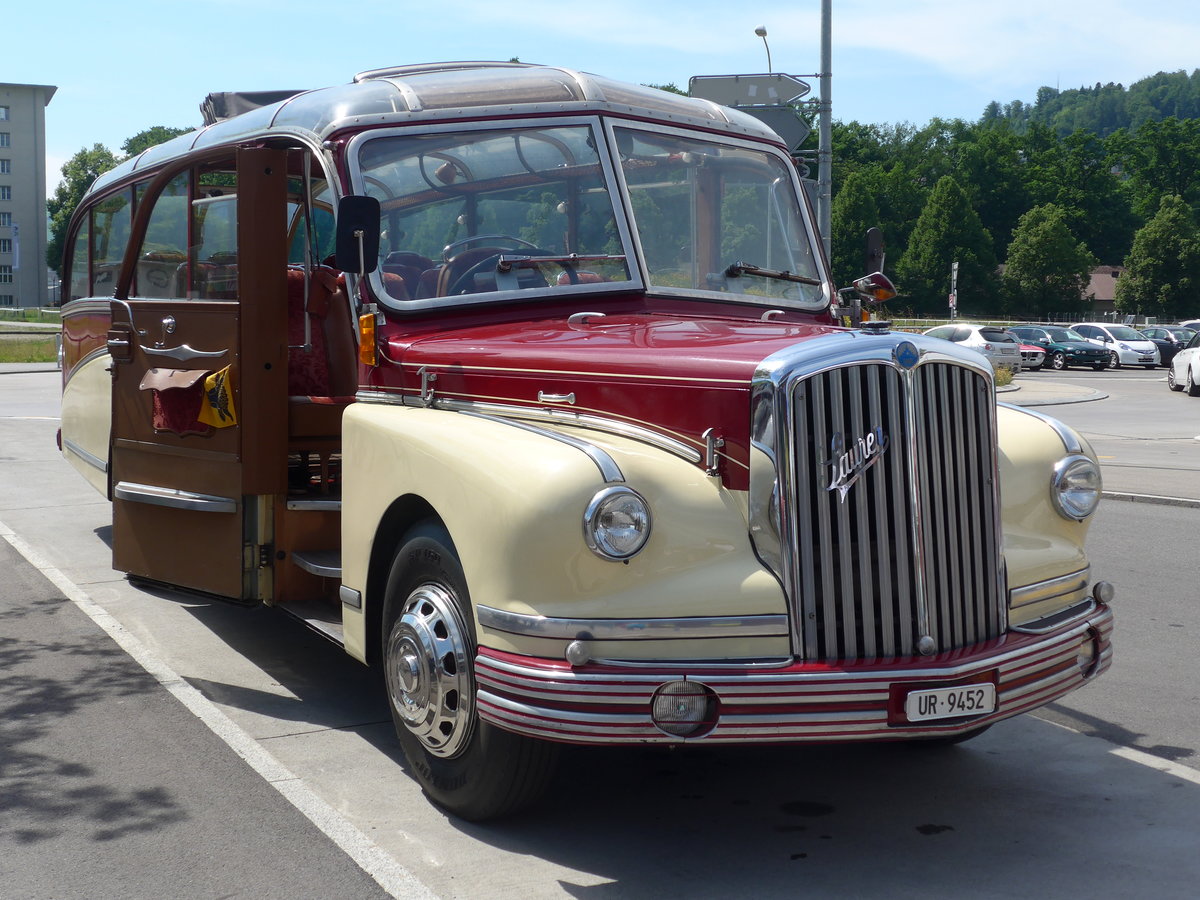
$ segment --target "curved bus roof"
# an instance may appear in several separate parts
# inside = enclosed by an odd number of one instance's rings
[[[139,171],[202,148],[223,145],[252,135],[300,133],[319,143],[334,132],[347,127],[433,121],[464,117],[497,117],[554,112],[615,112],[779,142],[774,132],[748,114],[707,101],[563,68],[528,64],[480,61],[438,63],[371,70],[357,74],[351,83],[304,92],[180,136],[150,148],[98,177],[87,194],[97,193]]]

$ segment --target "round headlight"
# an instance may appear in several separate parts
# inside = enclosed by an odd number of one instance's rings
[[[651,517],[648,505],[641,496],[628,487],[607,487],[595,495],[589,503],[584,516],[584,536],[589,549],[602,558],[612,560],[625,560],[637,554],[645,544],[651,531]]]
[[[1102,489],[1101,473],[1098,466],[1090,457],[1080,456],[1071,456],[1062,460],[1056,465],[1051,492],[1056,509],[1066,518],[1079,521],[1091,515],[1097,509]]]

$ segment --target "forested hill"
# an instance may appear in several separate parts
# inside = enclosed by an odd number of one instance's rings
[[[1053,128],[1062,138],[1080,128],[1104,138],[1122,128],[1135,129],[1148,122],[1174,117],[1181,119],[1200,119],[1200,70],[1193,70],[1190,75],[1183,71],[1159,73],[1131,84],[1128,88],[1114,83],[1064,90],[1047,87],[1040,88],[1032,105],[1015,100],[1005,105],[994,101],[985,108],[981,122],[1007,119],[1020,131],[1033,122]]]

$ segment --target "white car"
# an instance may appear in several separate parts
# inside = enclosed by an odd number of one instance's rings
[[[1160,360],[1157,346],[1143,335],[1130,326],[1107,323],[1084,323],[1075,325],[1071,328],[1091,343],[1104,347],[1110,351],[1112,368],[1119,368],[1123,365],[1141,365],[1149,369],[1157,367]]]
[[[1200,319],[1183,320],[1178,324],[1183,327],[1187,327],[1195,329],[1200,329]]]
[[[1186,388],[1189,396],[1195,397],[1200,396],[1200,332],[1197,332],[1182,350],[1178,351],[1171,361],[1167,375],[1167,382],[1170,389],[1174,391],[1180,391]]]
[[[980,352],[992,363],[993,369],[1008,368],[1017,374],[1022,368],[1022,355],[1018,338],[1000,326],[957,323],[935,327],[924,332],[925,335],[946,339]]]

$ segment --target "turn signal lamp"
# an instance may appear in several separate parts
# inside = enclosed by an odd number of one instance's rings
[[[359,361],[364,365],[377,366],[376,329],[376,314],[372,311],[359,316],[360,341],[359,346]]]

